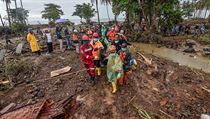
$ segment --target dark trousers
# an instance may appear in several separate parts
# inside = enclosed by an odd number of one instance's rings
[[[48,51],[50,54],[53,50],[53,46],[52,42],[48,42],[50,43],[47,43]]]

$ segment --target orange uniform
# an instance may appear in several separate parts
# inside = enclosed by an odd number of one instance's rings
[[[109,40],[114,41],[115,40],[115,36],[116,32],[114,31],[109,31],[107,35],[109,39]]]
[[[90,43],[93,48],[92,55],[93,53],[94,59],[95,60],[100,60],[100,49],[104,49],[104,48],[103,44],[98,40],[95,44],[94,42],[93,39]]]

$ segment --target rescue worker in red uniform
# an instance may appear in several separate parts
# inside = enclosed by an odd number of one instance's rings
[[[93,49],[91,45],[90,46],[90,41],[87,35],[83,35],[82,37],[83,43],[80,47],[80,49],[82,61],[84,65],[84,67],[88,69],[87,71],[90,77],[90,81],[91,79],[94,83],[95,78],[95,74],[94,63],[94,57],[92,53]]]

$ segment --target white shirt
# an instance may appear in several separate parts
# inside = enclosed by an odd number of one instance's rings
[[[53,42],[52,41],[52,37],[50,33],[46,33],[47,41],[49,43]]]

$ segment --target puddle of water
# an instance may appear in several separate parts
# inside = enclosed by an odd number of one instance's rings
[[[196,58],[188,56],[190,55],[188,54],[184,54],[183,52],[167,48],[163,47],[159,48],[154,44],[135,43],[134,46],[138,51],[142,51],[149,54],[153,54],[155,56],[163,58],[170,60],[171,60],[180,64],[181,65],[188,66],[197,69],[201,69],[206,72],[210,73],[210,59],[206,57],[200,56],[196,56]]]

